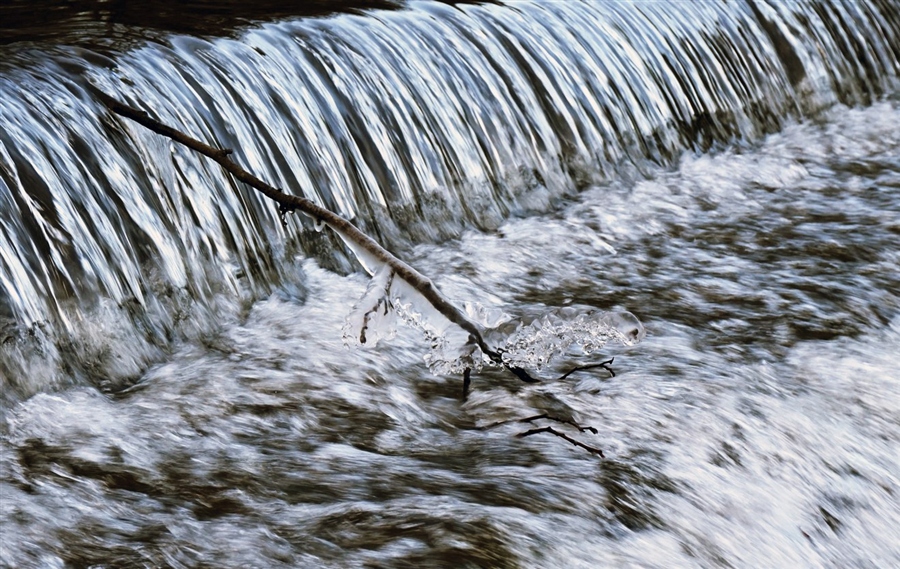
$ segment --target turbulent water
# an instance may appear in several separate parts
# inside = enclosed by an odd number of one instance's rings
[[[202,40],[181,36],[103,55],[67,47],[18,47],[0,66],[0,160],[3,414],[0,462],[0,565],[11,567],[900,567],[900,180],[899,11],[889,2],[866,3],[700,3],[684,10],[657,3],[521,3],[449,6],[421,2],[401,11],[280,22],[248,29],[235,40]],[[484,368],[462,401],[462,377],[432,373],[425,362],[431,342],[409,326],[370,349],[344,347],[345,318],[369,282],[336,239],[298,218],[282,229],[276,211],[194,155],[107,115],[89,92],[93,83],[236,151],[236,159],[263,176],[350,216],[436,282],[446,296],[528,321],[570,306],[635,313],[647,336],[631,348],[612,343],[590,358],[574,348],[538,371],[545,381],[527,385],[502,369]],[[544,425],[603,452],[602,458],[547,432],[516,436]],[[615,375],[596,367],[553,381],[569,369],[613,357]],[[549,419],[519,420],[544,414],[596,428],[596,433]]]
[[[3,455],[3,559],[8,566],[105,565],[237,566],[728,567],[889,567],[900,562],[896,533],[900,525],[900,389],[900,131],[900,105],[884,102],[867,109],[834,108],[821,119],[769,137],[758,149],[684,156],[676,170],[591,189],[555,214],[508,222],[493,233],[469,233],[451,244],[419,246],[410,259],[452,296],[533,314],[570,302],[632,307],[648,326],[648,337],[631,351],[614,350],[616,377],[601,370],[529,387],[500,372],[476,377],[469,401],[460,403],[461,378],[432,376],[421,360],[426,344],[410,329],[372,351],[350,352],[340,342],[345,311],[366,285],[361,275],[340,276],[308,260],[298,263],[304,295],[284,287],[205,344],[187,344],[129,391],[112,397],[86,387],[34,396],[14,409]],[[605,451],[601,460],[549,434],[516,439],[530,424],[492,424],[547,412],[597,427],[598,435],[558,428]],[[575,354],[559,368],[586,362]]]

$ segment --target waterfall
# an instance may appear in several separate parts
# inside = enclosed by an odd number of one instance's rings
[[[287,282],[302,295],[293,259],[311,256],[332,270],[348,272],[356,268],[337,240],[297,217],[282,226],[276,209],[205,159],[109,114],[91,94],[94,85],[213,145],[235,149],[234,160],[259,177],[340,213],[396,251],[422,241],[448,239],[467,228],[491,229],[510,216],[548,209],[555,200],[649,163],[666,165],[686,151],[704,151],[717,145],[748,142],[835,104],[868,104],[895,85],[900,69],[900,8],[889,0],[780,2],[760,0],[683,3],[526,0],[519,2],[451,5],[417,1],[402,10],[283,20],[247,28],[235,38],[203,39],[179,34],[104,53],[68,46],[6,45],[0,67],[0,375],[4,400],[75,381],[116,389],[127,383],[179,339],[204,337],[215,324],[239,316],[241,307]]]

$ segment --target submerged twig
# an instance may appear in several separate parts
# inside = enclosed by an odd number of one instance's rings
[[[488,429],[507,424],[514,423],[532,423],[539,420],[548,420],[563,424],[569,425],[577,429],[581,432],[590,432],[595,435],[600,433],[597,429],[591,426],[583,426],[570,419],[566,419],[551,415],[548,412],[520,419],[508,420],[495,422],[481,428]],[[563,439],[580,448],[582,448],[594,454],[604,457],[603,451],[599,448],[588,445],[569,436],[562,432],[555,429],[550,426],[539,427],[517,434],[516,438],[522,438],[533,435],[543,433],[551,433]]]
[[[552,416],[546,413],[518,420],[523,423],[530,423],[537,420],[544,419],[551,420],[563,424],[567,424],[576,428],[582,432],[589,431],[594,434],[598,434],[598,430],[591,426],[582,426],[569,419],[563,419],[558,417]]]
[[[537,428],[515,435],[519,438],[522,438],[533,435],[547,432],[563,439],[578,447],[586,450],[591,453],[604,457],[603,451],[600,449],[583,443],[549,426]]]
[[[573,373],[586,370],[600,368],[604,369],[610,373],[612,378],[616,376],[614,370],[610,367],[614,361],[614,357],[605,361],[593,364],[589,364],[575,367],[558,378],[557,381],[563,380]]]

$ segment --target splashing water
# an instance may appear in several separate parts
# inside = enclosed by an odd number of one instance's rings
[[[863,108],[839,107],[753,145],[685,155],[677,167],[590,188],[548,214],[513,218],[494,231],[466,232],[461,238],[403,249],[403,257],[433,279],[449,297],[480,300],[464,309],[468,318],[506,338],[517,330],[512,306],[523,331],[553,307],[578,303],[609,311],[627,305],[648,327],[647,339],[618,367],[618,377],[587,373],[567,381],[525,385],[509,377],[480,383],[465,404],[459,399],[459,379],[430,374],[421,357],[430,347],[407,325],[376,351],[346,352],[339,339],[348,300],[364,295],[364,276],[339,274],[307,258],[283,269],[304,274],[297,287],[277,286],[274,296],[245,305],[242,319],[167,354],[126,392],[106,393],[82,383],[12,404],[0,441],[0,566],[7,567],[414,567],[578,568],[900,567],[900,396],[900,130],[900,98]],[[600,460],[551,437],[515,438],[522,425],[483,426],[545,412],[564,414],[601,432],[580,435],[604,449]],[[818,2],[780,4],[782,11],[807,10],[811,17],[781,29],[793,33],[832,6],[854,9],[891,3]],[[84,356],[104,378],[109,346],[99,339]],[[581,2],[556,2],[551,9],[579,8]],[[656,4],[689,12],[698,4]],[[742,3],[706,3],[727,11]]]
[[[4,50],[0,70],[0,412],[0,567],[483,567],[600,568],[637,567],[900,567],[900,386],[900,107],[895,85],[900,64],[900,13],[894,0],[631,2],[525,0],[468,4],[410,2],[408,11],[262,24],[230,39],[167,37],[103,57],[64,47]],[[545,370],[605,341],[610,355],[643,336],[639,325],[617,307],[633,309],[651,332],[610,377],[589,372],[564,382],[484,381],[461,403],[458,378],[429,373],[485,364],[467,336],[370,257],[359,260],[373,278],[369,288],[339,238],[293,218],[284,230],[272,205],[241,191],[210,162],[110,119],[82,88],[86,76],[205,139],[237,148],[241,164],[268,181],[304,195],[352,219],[431,278],[451,298],[479,300],[460,307],[509,361]],[[520,439],[510,418],[555,412],[596,427],[602,461],[549,437]],[[348,353],[339,339],[348,303],[361,296],[345,330],[379,349]]]

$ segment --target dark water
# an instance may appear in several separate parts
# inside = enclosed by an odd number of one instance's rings
[[[450,8],[424,2],[404,11],[266,25],[230,41],[181,38],[122,53],[107,63],[68,49],[14,56],[0,76],[3,220],[2,273],[8,316],[2,358],[4,417],[0,474],[0,564],[11,567],[888,567],[900,565],[900,355],[900,106],[897,95],[897,10],[889,3],[699,4],[676,13],[659,4],[528,3]],[[242,193],[207,163],[140,130],[105,117],[83,88],[84,77],[240,151],[239,161],[277,183],[319,192],[312,196],[360,222],[453,297],[528,317],[571,304],[633,311],[648,332],[636,347],[608,346],[616,376],[597,369],[530,386],[494,369],[475,376],[469,400],[460,401],[461,377],[434,375],[422,361],[429,344],[411,327],[373,349],[350,351],[341,342],[344,318],[368,282],[336,241],[297,218],[283,231],[272,208]],[[554,423],[558,430],[605,451],[599,458],[546,433],[517,439],[530,426],[515,420],[545,412],[597,428],[597,435]],[[569,352],[542,375],[600,359]],[[758,16],[775,21],[796,57],[787,57]],[[439,33],[454,48],[428,53],[425,38]],[[373,61],[361,57],[392,46],[416,46]],[[603,71],[608,83],[572,71],[575,64]],[[691,84],[676,78],[678,68],[695,73]],[[644,47],[609,51],[605,41]]]

